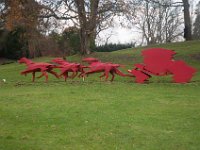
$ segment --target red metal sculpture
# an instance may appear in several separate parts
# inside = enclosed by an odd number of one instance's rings
[[[52,74],[58,78],[64,76],[65,82],[68,77],[72,78],[76,77],[80,71],[79,77],[84,77],[90,74],[102,72],[104,73],[100,77],[101,80],[104,76],[106,81],[109,77],[110,73],[112,76],[111,81],[113,81],[115,77],[115,74],[125,77],[126,76],[136,77],[135,81],[138,83],[143,83],[153,76],[162,76],[171,75],[173,79],[173,82],[178,83],[185,83],[190,81],[197,70],[187,65],[184,61],[178,60],[174,60],[173,57],[176,53],[171,50],[160,48],[151,48],[143,51],[142,52],[143,59],[143,63],[135,64],[133,69],[127,71],[131,74],[127,75],[121,72],[118,68],[124,66],[119,64],[114,64],[111,62],[102,62],[98,59],[93,57],[85,58],[81,61],[89,63],[89,66],[84,66],[78,63],[72,63],[62,59],[63,58],[56,58],[51,61],[57,64],[57,65],[41,62],[32,62],[31,60],[24,57],[17,62],[21,63],[25,63],[28,67],[20,74],[25,75],[32,72],[32,81],[35,81],[35,72],[41,72],[41,75],[37,78],[46,77],[46,83],[48,80],[48,76],[47,72]],[[54,68],[59,68],[61,72],[60,75],[53,71]],[[73,73],[70,77],[68,73]],[[89,70],[83,70],[87,68]]]
[[[142,56],[144,57],[143,64],[137,64],[133,65],[135,66],[132,70],[128,70],[129,73],[136,77],[136,82],[139,83],[143,83],[149,79],[152,75],[158,76],[162,76],[172,74],[173,76],[173,82],[180,83],[185,83],[190,81],[196,71],[197,70],[189,66],[183,61],[179,60],[177,61],[173,59],[173,57],[176,53],[174,51],[161,48],[152,48],[142,51]]]
[[[24,57],[18,60],[19,63],[25,63],[27,66],[26,70],[22,71],[21,74],[21,75],[25,75],[29,73],[32,73],[32,80],[34,83],[35,79],[35,73],[37,72],[41,72],[42,74],[37,78],[41,78],[41,77],[45,76],[46,80],[47,83],[48,79],[48,75],[47,72],[53,74],[56,78],[60,78],[59,77],[56,72],[52,71],[54,67],[55,69],[56,67],[56,66],[52,64],[48,63],[40,62],[32,62],[31,60]]]
[[[109,72],[112,76],[111,81],[113,81],[115,77],[115,74],[117,74],[124,77],[125,76],[127,76],[121,72],[118,68],[123,65],[118,64],[114,64],[110,62],[108,62],[104,63],[99,60],[95,58],[89,57],[91,58],[85,58],[84,57],[83,62],[86,62],[90,65],[86,67],[90,68],[89,69],[89,71],[87,71],[81,75],[83,76],[95,73],[103,72],[103,73],[100,77],[101,80],[105,75],[105,78],[106,82],[109,76]]]
[[[83,68],[84,68],[86,67],[78,63],[71,63],[67,61],[62,59],[63,58],[56,58],[51,61],[55,63],[60,65],[57,67],[59,67],[61,72],[59,76],[64,76],[65,82],[68,77],[69,77],[73,79],[73,78],[77,76],[78,72],[82,73],[78,76],[80,77],[84,72]],[[70,72],[72,72],[72,75],[70,76],[67,74]]]

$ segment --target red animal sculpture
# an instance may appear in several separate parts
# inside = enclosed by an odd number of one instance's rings
[[[82,72],[81,73],[79,76],[80,77],[83,72],[84,73],[83,67],[84,68],[86,67],[78,63],[71,63],[67,61],[62,59],[63,58],[56,58],[51,61],[55,63],[60,65],[59,66],[61,72],[59,76],[64,76],[65,82],[68,77],[73,78],[77,76],[78,72]],[[72,75],[70,76],[67,74],[70,72],[72,72]]]
[[[123,65],[118,64],[114,64],[109,62],[105,63],[103,63],[99,60],[95,58],[91,58],[91,57],[89,58],[85,58],[84,57],[83,62],[87,62],[89,64],[88,69],[89,67],[89,71],[87,71],[81,75],[83,76],[95,73],[103,72],[103,75],[100,76],[100,79],[105,76],[105,78],[106,82],[109,76],[109,72],[112,76],[111,81],[113,81],[115,77],[115,74],[117,74],[124,77],[125,76],[127,76],[121,72],[118,68],[119,67]]]
[[[24,57],[18,60],[18,61],[21,65],[21,63],[25,63],[27,66],[26,70],[22,71],[21,74],[21,75],[25,75],[29,73],[32,73],[32,82],[36,81],[35,80],[35,73],[37,72],[41,72],[42,74],[37,78],[40,78],[44,76],[45,76],[46,80],[47,83],[48,79],[48,75],[47,72],[53,74],[56,78],[60,78],[59,77],[56,72],[53,71],[53,68],[56,68],[56,66],[52,64],[48,63],[40,62],[32,62],[31,60]]]
[[[64,76],[65,82],[68,77],[75,78],[80,71],[79,77],[84,77],[90,74],[104,72],[100,77],[101,80],[104,76],[107,82],[110,73],[112,76],[111,81],[113,81],[115,77],[115,74],[125,77],[125,76],[136,77],[135,81],[138,83],[143,83],[153,76],[162,76],[171,75],[174,83],[183,83],[190,82],[192,78],[196,71],[197,70],[188,65],[184,61],[178,60],[174,60],[173,57],[176,53],[171,50],[160,48],[151,48],[142,51],[143,63],[135,64],[133,69],[127,71],[131,74],[127,75],[121,72],[118,68],[124,66],[119,64],[114,64],[110,62],[102,62],[98,59],[93,57],[85,58],[81,61],[89,63],[89,66],[84,66],[78,63],[71,63],[67,61],[60,58],[56,58],[51,61],[59,65],[54,65],[49,63],[39,62],[32,62],[31,60],[24,57],[17,62],[21,63],[25,63],[28,67],[20,74],[25,75],[32,72],[32,81],[35,81],[35,72],[41,72],[41,75],[37,78],[46,77],[46,83],[48,80],[48,73],[52,74],[58,78]],[[61,72],[60,75],[53,71],[54,68],[59,68]],[[70,77],[68,73],[73,73]],[[83,70],[87,68],[87,71]]]
[[[173,82],[178,83],[184,83],[189,82],[192,78],[196,71],[196,69],[192,68],[193,67],[187,65],[184,61],[179,60],[177,61],[173,59],[173,57],[176,53],[174,51],[161,48],[149,48],[151,49],[143,50],[142,53],[143,58],[144,56],[143,64],[134,64],[135,68],[132,69],[127,71],[136,77],[136,82],[139,83],[143,83],[149,79],[152,75],[158,76],[162,76],[172,74],[173,76]]]

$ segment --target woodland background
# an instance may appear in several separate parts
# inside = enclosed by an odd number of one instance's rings
[[[190,8],[192,1],[184,0],[176,1],[178,0],[81,0],[25,0],[0,0],[0,57],[12,59],[17,59],[23,56],[31,58],[42,56],[62,56],[64,57],[78,53],[83,54],[89,54],[94,51],[111,51],[133,47],[135,47],[136,41],[127,44],[113,43],[107,43],[108,39],[113,35],[107,35],[104,39],[105,43],[102,45],[98,45],[96,39],[102,31],[115,26],[117,20],[121,26],[129,28],[136,28],[141,37],[141,41],[140,45],[150,45],[155,44],[176,42],[184,39],[188,41],[196,39],[200,39],[200,3],[199,1],[195,7],[195,19],[191,17]]]

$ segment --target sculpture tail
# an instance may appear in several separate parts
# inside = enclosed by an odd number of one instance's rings
[[[116,73],[117,74],[124,77],[127,76],[127,75],[120,71],[121,70],[115,69]]]

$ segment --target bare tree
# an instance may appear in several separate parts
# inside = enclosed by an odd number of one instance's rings
[[[146,0],[142,2],[144,3],[140,3],[140,7],[137,11],[137,16],[134,22],[136,25],[137,29],[141,32],[143,36],[146,41],[147,45],[159,43],[162,43],[171,42],[175,40],[182,35],[182,31],[180,31],[180,27],[182,23],[182,20],[180,16],[180,8],[178,7],[170,7],[170,5],[169,1],[165,0],[166,1],[159,1],[159,4]]]
[[[114,16],[119,15],[121,15],[129,11],[127,11],[130,5],[130,4],[134,4],[132,0],[78,0],[68,0],[52,1],[50,0],[48,5],[45,5],[49,7],[44,11],[47,12],[44,16],[53,17],[57,19],[62,19],[67,20],[80,29],[81,51],[82,54],[87,54],[91,53],[91,49],[94,47],[95,43],[95,39],[98,33],[107,28],[112,24]],[[58,7],[59,9],[62,5],[62,9],[59,10]],[[61,12],[60,10],[66,10]]]
[[[152,2],[163,6],[165,5],[165,6],[176,7],[183,7],[184,9],[183,8],[184,16],[184,27],[185,25],[184,32],[184,37],[186,41],[192,40],[192,27],[191,22],[190,11],[190,7],[189,0],[185,0],[175,1],[169,0],[172,2],[168,5],[167,3],[167,5],[165,4],[163,5],[162,2],[161,4],[159,0],[147,0],[148,2]]]

